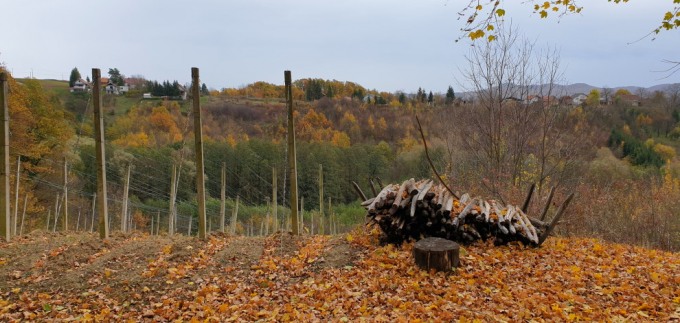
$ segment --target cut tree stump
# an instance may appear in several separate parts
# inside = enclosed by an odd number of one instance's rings
[[[441,238],[433,237],[428,237],[420,240],[414,244],[413,251],[415,262],[421,269],[429,270],[433,269],[446,272],[452,271],[452,268],[458,267],[460,263],[459,256],[459,245],[453,241]]]

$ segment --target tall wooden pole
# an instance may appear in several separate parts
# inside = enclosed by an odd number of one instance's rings
[[[57,193],[57,195],[55,199],[55,205],[54,209],[55,211],[55,215],[53,227],[53,232],[56,232],[56,228],[57,226],[59,213],[60,207],[60,193]]]
[[[13,222],[12,235],[16,236],[17,234],[18,212],[19,194],[20,184],[20,176],[21,160],[21,156],[18,156],[17,159],[16,186],[15,184],[15,200],[14,207]]]
[[[94,220],[95,216],[97,195],[98,194],[94,193],[92,201],[92,211],[91,215],[92,215],[91,219],[90,228],[90,232],[93,232],[94,224]]]
[[[220,214],[220,230],[223,234],[225,231],[225,223],[226,201],[226,163],[222,163],[221,182],[221,191]]]
[[[266,200],[267,206],[267,210],[265,224],[265,235],[269,235],[270,229],[271,208],[271,203],[270,205],[269,197],[267,197]]]
[[[176,180],[177,172],[176,165],[173,164],[172,172],[171,185],[169,212],[168,234],[173,235],[175,231],[175,206],[176,192],[177,188],[176,184],[177,178]]]
[[[304,231],[304,197],[301,197],[300,199],[300,203],[299,222],[299,232],[301,235]]]
[[[277,171],[275,167],[273,167],[272,170],[272,205],[273,227],[273,231],[274,233],[278,231],[279,227],[278,226],[278,209],[277,186]]]
[[[76,230],[75,230],[76,232],[79,231],[79,227],[81,215],[81,209],[79,205],[78,214],[78,215],[76,223]]]
[[[319,177],[318,175],[319,181],[319,224],[320,234],[324,235],[324,227],[323,223],[324,217],[324,195],[323,174],[323,168],[322,164],[319,164]]]
[[[284,71],[285,84],[288,110],[288,159],[290,183],[290,204],[291,213],[290,218],[292,222],[291,224],[293,233],[295,235],[299,234],[298,229],[298,198],[297,175],[296,145],[295,140],[295,130],[293,114],[293,105],[292,88],[291,71]]]
[[[104,116],[102,109],[101,92],[100,84],[101,74],[100,69],[92,68],[93,90],[93,97],[95,129],[96,163],[97,161],[97,198],[99,199],[97,204],[99,217],[99,231],[101,240],[109,238],[109,223],[107,197],[105,154]]]
[[[126,171],[126,175],[124,183],[124,188],[122,204],[121,217],[121,232],[128,232],[128,199],[130,182],[130,178],[131,168],[128,164]]]
[[[63,208],[64,212],[63,217],[63,226],[62,230],[64,231],[68,231],[68,164],[65,156],[64,158],[63,177]]]
[[[0,113],[3,119],[3,130],[0,135],[0,222],[0,233],[8,243],[11,239],[10,224],[10,193],[9,174],[10,170],[9,165],[9,126],[8,83],[8,75],[4,72],[0,72]]]
[[[230,233],[233,235],[235,235],[236,231],[236,227],[238,214],[239,202],[239,195],[236,196],[235,204],[234,208],[232,212],[232,216],[230,226]]]
[[[335,234],[334,230],[335,214],[333,214],[333,210],[331,207],[331,198],[329,195],[328,200],[328,234]]]
[[[21,223],[19,233],[19,235],[22,235],[23,233],[24,222],[25,218],[27,203],[28,197],[27,193],[25,196],[23,208],[22,212]]]
[[[199,69],[195,67],[192,67],[192,92],[193,106],[194,122],[195,148],[197,175],[196,179],[198,206],[198,235],[200,239],[206,239],[206,227],[205,186],[204,161],[202,134],[202,122],[201,117],[200,94]]]

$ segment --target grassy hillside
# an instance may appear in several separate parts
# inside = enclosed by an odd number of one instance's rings
[[[117,235],[104,242],[91,234],[53,234],[38,232],[9,243],[0,243],[0,275],[7,278],[0,281],[0,320],[169,321],[359,321],[409,322],[420,321],[521,321],[544,322],[577,321],[667,321],[680,318],[680,255],[590,239],[574,238],[550,238],[543,247],[536,249],[516,245],[497,247],[484,243],[461,248],[462,265],[451,275],[422,271],[413,264],[410,243],[401,247],[377,246],[375,234],[355,231],[345,236],[310,236],[296,237],[280,233],[265,238],[214,235],[206,242],[180,236]]]

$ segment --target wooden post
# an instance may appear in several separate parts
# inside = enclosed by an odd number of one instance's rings
[[[198,235],[200,239],[207,239],[206,231],[205,180],[203,152],[202,129],[200,97],[199,69],[195,67],[192,67],[192,95],[193,103],[194,123],[195,145],[196,165],[197,173],[196,178],[198,206]]]
[[[303,219],[304,213],[304,197],[301,197],[300,200],[300,208],[298,226],[298,231],[301,235],[303,233],[304,227],[304,217]]]
[[[238,214],[239,200],[239,195],[237,195],[236,198],[235,202],[235,206],[233,210],[232,215],[230,226],[230,233],[233,235],[235,235],[236,231],[236,223]]]
[[[93,100],[94,110],[95,132],[96,158],[97,164],[97,196],[99,200],[97,204],[99,217],[99,231],[101,240],[109,238],[109,225],[106,176],[105,153],[104,115],[102,109],[100,81],[101,77],[101,73],[99,69],[93,67],[92,71],[93,87]]]
[[[176,178],[177,174],[176,165],[173,164],[172,172],[171,185],[170,200],[168,222],[168,234],[173,235],[175,231],[175,208],[176,190],[177,188],[176,183],[177,179]]]
[[[154,217],[152,214],[150,221],[150,227],[151,225],[150,231],[150,235],[153,235],[154,233]]]
[[[156,235],[159,235],[160,229],[160,211],[157,211],[157,219],[156,223],[157,221],[156,230]]]
[[[81,208],[79,205],[78,211],[78,215],[76,225],[76,230],[75,230],[76,232],[79,231],[79,226],[81,215]]]
[[[322,236],[325,232],[324,231],[323,218],[324,220],[324,197],[323,168],[322,164],[319,164],[319,177],[318,175],[319,183],[319,219],[320,223],[319,224],[320,233]]]
[[[271,205],[269,199],[269,197],[266,197],[267,210],[265,224],[265,235],[269,235],[270,226],[271,210]]]
[[[126,175],[124,183],[124,189],[122,202],[121,219],[121,232],[128,232],[128,200],[130,181],[131,166],[128,164],[126,171]]]
[[[15,184],[15,197],[13,221],[12,235],[17,235],[18,211],[19,192],[20,186],[20,174],[21,160],[21,156],[18,156],[17,159],[16,186]]]
[[[60,203],[60,193],[57,193],[57,195],[55,199],[55,215],[53,227],[53,232],[56,232],[56,229],[58,221],[59,212],[60,206],[59,201]]]
[[[49,232],[49,227],[51,216],[51,209],[48,209],[48,212],[46,222],[46,232]]]
[[[187,236],[191,236],[191,231],[192,227],[193,217],[189,216],[188,224],[187,235]]]
[[[63,226],[62,230],[64,231],[68,231],[68,175],[68,164],[65,156],[64,158],[63,177],[63,208],[64,212],[62,222]]]
[[[96,191],[93,195],[92,204],[92,211],[91,215],[92,215],[91,219],[90,228],[90,232],[93,232],[94,224],[95,213],[96,207],[97,195]]]
[[[226,163],[222,163],[221,182],[221,191],[220,214],[220,230],[223,234],[225,231],[225,222],[226,200]]]
[[[329,229],[329,234],[332,235],[334,234],[333,223],[334,219],[333,218],[332,204],[332,200],[330,196],[328,198],[328,209],[329,219],[328,223]]]
[[[293,114],[293,103],[292,90],[291,71],[284,71],[285,84],[288,110],[288,159],[290,183],[290,207],[291,213],[290,218],[292,222],[291,224],[293,233],[295,235],[299,234],[297,222],[298,222],[298,198],[297,175],[296,145],[295,140],[295,130]]]
[[[278,227],[278,213],[277,215],[278,210],[277,187],[277,171],[275,167],[273,167],[272,170],[272,209],[273,223],[274,229],[273,227],[273,232],[277,232],[279,228]]]
[[[0,234],[4,236],[5,241],[9,242],[11,238],[10,225],[10,208],[9,159],[9,119],[8,90],[8,77],[6,72],[0,72],[0,113],[3,119],[3,129],[0,135],[0,222]]]
[[[22,212],[21,223],[20,228],[19,235],[22,235],[23,233],[24,222],[25,218],[26,210],[27,205],[28,195],[25,195],[24,204]]]

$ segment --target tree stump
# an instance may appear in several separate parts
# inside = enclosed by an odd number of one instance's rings
[[[452,268],[458,267],[460,263],[459,256],[459,245],[453,241],[441,238],[433,237],[422,239],[415,243],[413,249],[413,253],[416,264],[422,269],[428,270],[433,269],[440,271],[448,272],[452,270]]]

